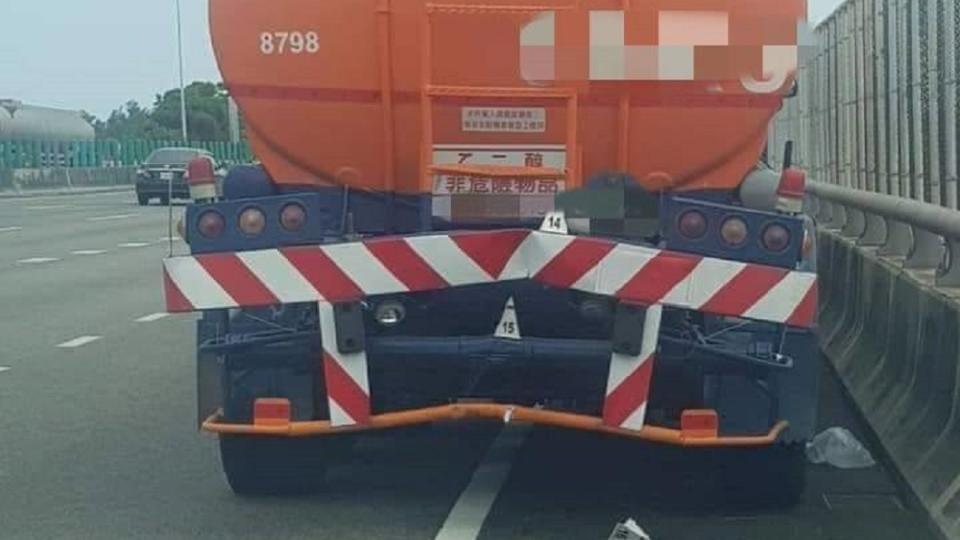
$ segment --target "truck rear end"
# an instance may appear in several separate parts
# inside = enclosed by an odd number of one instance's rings
[[[223,197],[198,197],[187,209],[183,228],[191,253],[164,261],[164,282],[168,311],[203,313],[198,323],[199,410],[203,429],[219,434],[227,479],[239,493],[306,491],[320,486],[325,465],[346,450],[356,432],[471,418],[541,424],[685,447],[734,448],[782,455],[783,495],[797,494],[796,461],[814,426],[818,364],[814,339],[816,290],[810,222],[800,214],[803,174],[786,164],[778,171],[759,163],[767,123],[793,88],[804,2],[710,1],[624,3],[588,1],[516,6],[506,2],[284,1],[211,0],[214,43],[226,83],[246,115],[248,134],[264,167],[237,169],[224,181]]]

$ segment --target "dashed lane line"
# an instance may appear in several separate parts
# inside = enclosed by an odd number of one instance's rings
[[[0,233],[3,233],[20,231],[24,228],[20,226],[10,226],[8,227],[0,227]]]
[[[11,368],[10,367],[0,366],[0,373],[2,373],[11,370]]]
[[[477,538],[501,488],[509,475],[515,455],[524,442],[530,429],[530,425],[507,425],[498,435],[480,464],[478,465],[470,482],[455,504],[434,540],[473,540]]]
[[[129,242],[125,243],[118,244],[118,247],[123,248],[139,248],[149,246],[150,244],[146,242]]]
[[[36,211],[57,210],[61,209],[70,208],[72,205],[37,205],[33,206],[28,206],[24,207],[25,210],[32,211]]]
[[[61,343],[56,347],[60,348],[77,348],[96,341],[102,338],[102,336],[89,336],[81,336],[65,342]]]
[[[83,256],[89,256],[98,255],[102,254],[107,253],[107,250],[78,250],[70,252],[72,255]]]
[[[60,260],[59,258],[45,257],[35,257],[33,258],[22,259],[15,262],[19,264],[41,264],[55,262]]]
[[[108,221],[128,219],[137,216],[137,214],[131,214],[122,214],[90,217],[86,221],[95,222]]]
[[[162,312],[159,312],[148,315],[146,315],[136,319],[136,322],[144,323],[148,322],[152,322],[168,317],[170,313]]]

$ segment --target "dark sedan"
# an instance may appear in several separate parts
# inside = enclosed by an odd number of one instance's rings
[[[214,161],[213,155],[206,150],[189,148],[161,148],[152,152],[137,171],[136,193],[139,205],[147,205],[152,198],[158,198],[162,205],[169,204],[171,198],[176,199],[190,199],[189,187],[184,176],[189,162],[197,157],[207,157]]]

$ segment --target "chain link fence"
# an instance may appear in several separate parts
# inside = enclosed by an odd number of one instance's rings
[[[958,209],[958,98],[958,32],[960,28],[960,0],[848,0],[816,28],[817,43],[806,51],[799,76],[800,92],[796,99],[788,100],[771,127],[769,157],[780,162],[786,140],[795,140],[795,162],[807,170],[812,179],[842,186],[900,196]]]

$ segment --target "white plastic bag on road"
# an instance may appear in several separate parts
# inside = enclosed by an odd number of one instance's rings
[[[623,522],[617,524],[608,539],[609,540],[652,540],[643,529],[637,524],[635,520],[631,518]]]
[[[867,468],[875,465],[875,461],[867,448],[862,445],[849,430],[839,427],[832,427],[817,435],[806,447],[806,454],[809,461],[815,464],[825,463],[841,469]]]

